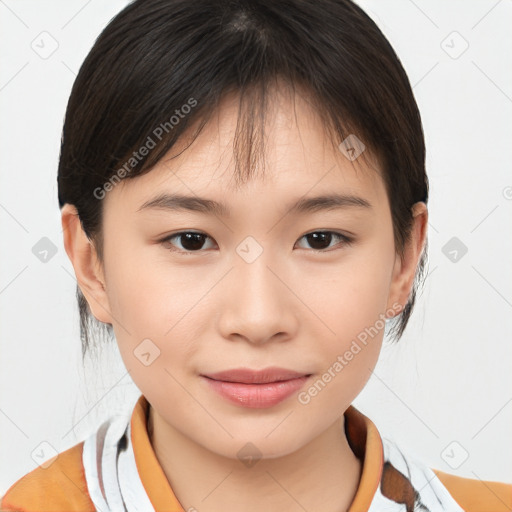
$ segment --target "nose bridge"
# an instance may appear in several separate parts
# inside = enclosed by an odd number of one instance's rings
[[[267,246],[265,249],[253,236],[248,236],[245,240],[240,243],[236,250],[239,257],[235,270],[235,275],[238,300],[262,312],[266,310],[270,311],[275,308],[274,301],[277,302],[280,295],[278,284],[278,280],[275,274],[271,269],[278,266],[276,259],[273,255],[272,250]]]
[[[235,333],[254,343],[266,341],[278,333],[284,332],[289,334],[293,323],[293,313],[290,309],[290,302],[286,296],[287,290],[282,281],[286,281],[285,276],[279,276],[279,263],[270,249],[266,249],[254,238],[249,236],[236,247],[236,255],[230,288],[225,304],[222,323],[225,336],[231,336]]]

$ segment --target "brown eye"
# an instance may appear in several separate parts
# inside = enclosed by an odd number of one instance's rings
[[[325,252],[326,249],[330,248],[333,241],[339,240],[343,241],[341,245],[349,245],[353,240],[342,234],[330,231],[317,231],[315,232],[309,233],[303,236],[302,239],[306,239],[308,243],[313,250],[321,252]],[[339,243],[336,245],[340,245]]]
[[[206,239],[210,238],[209,236],[203,233],[199,232],[180,232],[168,237],[161,242],[171,246],[171,250],[175,251],[173,250],[184,252],[200,252],[204,245]],[[175,248],[175,244],[170,242],[175,239],[179,241],[181,247]]]

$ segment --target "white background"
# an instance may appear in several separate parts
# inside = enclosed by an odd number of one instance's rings
[[[512,170],[512,65],[512,2],[508,0],[455,1],[439,0],[365,0],[359,2],[385,33],[404,64],[421,110],[427,142],[427,167],[430,180],[429,275],[407,330],[397,347],[384,347],[373,377],[353,404],[375,422],[383,437],[395,439],[403,448],[433,468],[472,478],[512,482],[512,268]],[[98,34],[126,1],[46,1],[0,0],[0,162],[1,176],[0,199],[1,244],[0,289],[0,492],[37,465],[31,453],[51,455],[50,445],[60,452],[83,440],[116,410],[130,408],[138,394],[115,350],[102,352],[101,361],[88,360],[85,371],[81,361],[74,273],[63,247],[56,181],[60,137],[66,104],[76,73]],[[57,254],[44,264],[31,251],[40,238],[47,237],[57,246]],[[441,250],[455,236],[469,249],[454,263]],[[55,52],[43,60],[32,48],[43,36],[49,49],[53,39],[59,44]]]

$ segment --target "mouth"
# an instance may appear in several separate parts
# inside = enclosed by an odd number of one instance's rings
[[[278,404],[283,401],[302,388],[312,374],[274,367],[258,370],[242,368],[201,375],[209,387],[225,399],[239,406],[251,408],[267,408]]]

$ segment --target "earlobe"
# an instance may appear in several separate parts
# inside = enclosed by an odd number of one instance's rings
[[[93,244],[87,237],[81,225],[75,205],[65,204],[61,210],[61,220],[63,231],[63,239],[66,252],[73,266],[78,284],[89,305],[91,312],[101,322],[112,324],[112,320],[103,272]]]
[[[410,239],[404,249],[403,255],[397,254],[395,262],[388,300],[388,309],[393,308],[399,303],[401,306],[400,312],[405,308],[412,290],[417,269],[420,260],[425,246],[426,240],[428,220],[428,211],[425,202],[417,202],[412,206],[413,224]]]

